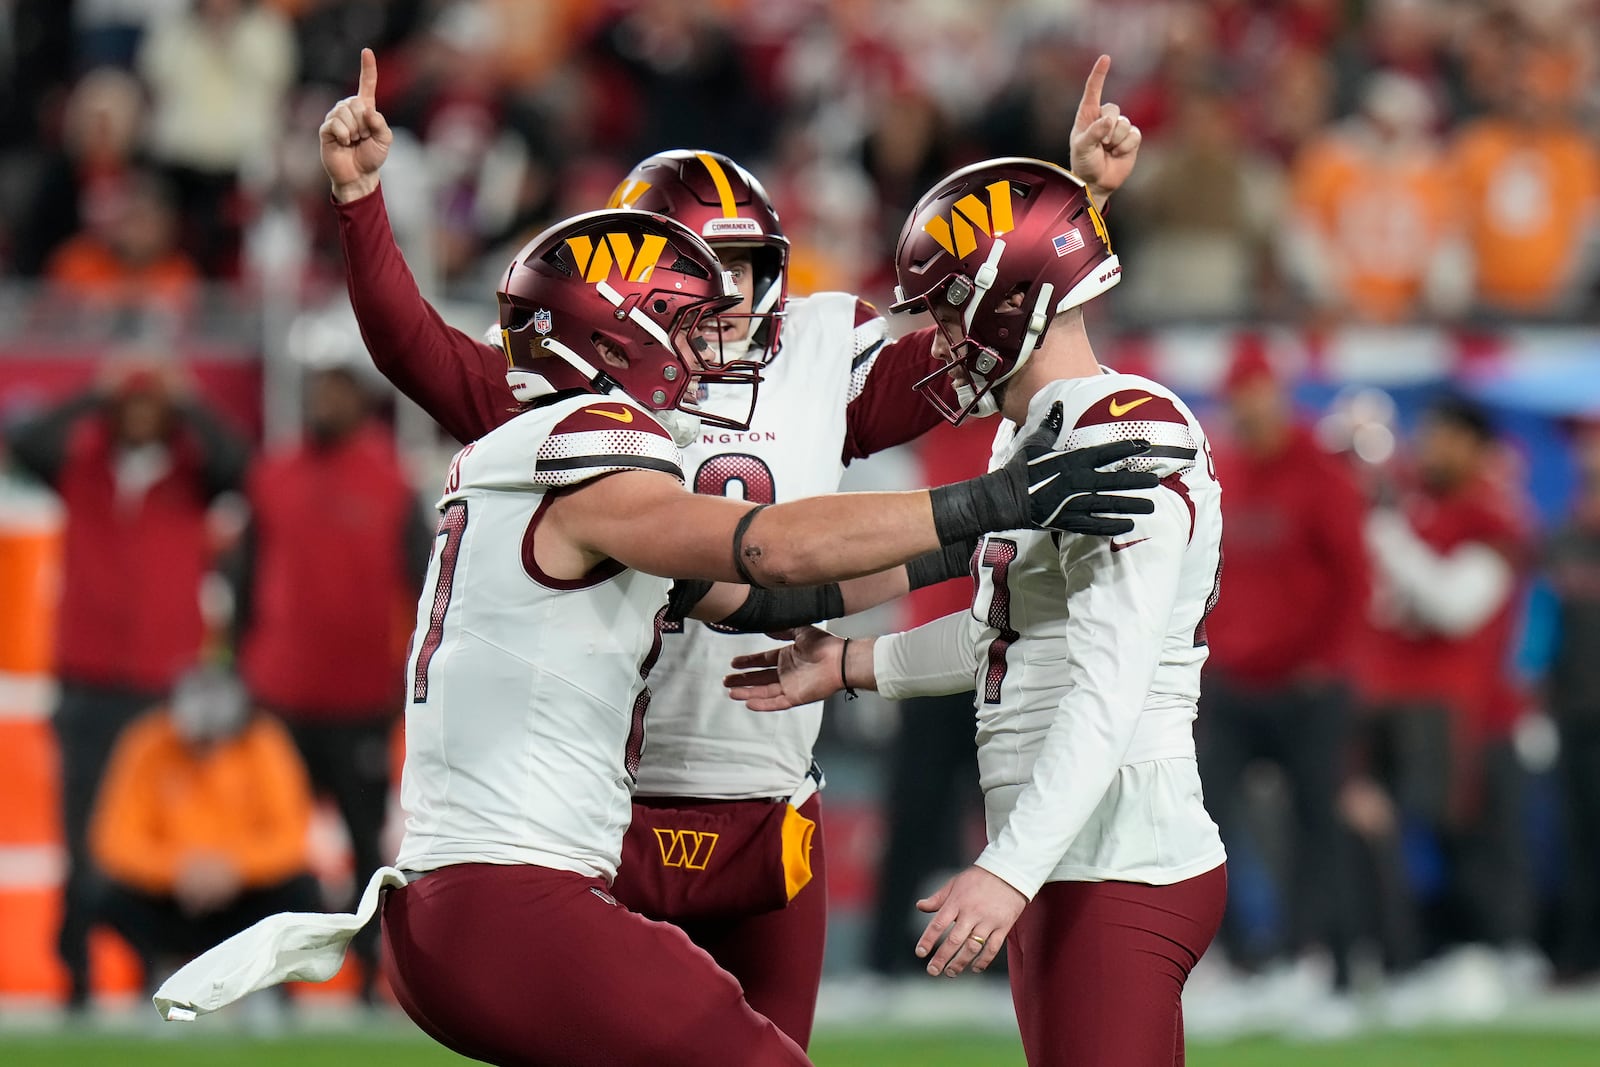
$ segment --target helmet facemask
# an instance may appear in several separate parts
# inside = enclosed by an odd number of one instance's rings
[[[721,340],[721,352],[726,360],[766,366],[775,357],[785,311],[787,245],[718,241],[711,244],[728,267],[728,260],[746,257],[751,291],[748,309],[721,313],[708,323],[707,339],[717,335]],[[725,328],[744,323],[743,336],[732,336],[737,330]]]
[[[1003,383],[1020,371],[1041,340],[1052,316],[1048,306],[1050,285],[1045,284],[1039,312],[1029,315],[1025,310],[1029,283],[1016,283],[1008,293],[998,294],[963,274],[951,274],[919,296],[901,299],[891,306],[891,312],[925,312],[933,319],[950,354],[943,365],[916,383],[914,387],[948,422],[959,425],[970,415],[986,417],[999,413]],[[986,335],[992,332],[1000,344],[1013,337],[1023,337],[1019,352],[1009,363]],[[984,302],[988,301],[984,330],[974,330],[973,323]],[[950,392],[957,398],[953,406],[947,398]]]

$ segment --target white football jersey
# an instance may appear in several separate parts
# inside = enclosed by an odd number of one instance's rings
[[[978,753],[990,843],[977,862],[1031,897],[1046,880],[1116,880],[1169,884],[1211,870],[1226,858],[1218,832],[1204,808],[1192,733],[1206,648],[1204,624],[1220,582],[1221,496],[1203,431],[1188,408],[1168,389],[1143,377],[1109,373],[1053,382],[1032,399],[1026,425],[1012,433],[1008,422],[998,436],[992,466],[1002,465],[1057,400],[1064,404],[1063,446],[1073,448],[1135,438],[1151,441],[1151,452],[1126,464],[1162,475],[1151,515],[1136,517],[1135,531],[1112,539],[1030,530],[987,535],[974,554],[976,590],[972,611],[881,642],[875,660],[886,665],[904,658],[893,642],[948,640],[951,626],[961,629],[969,667],[947,690],[975,680]],[[880,678],[880,688],[899,696],[893,676]]]
[[[752,424],[747,432],[704,428],[697,441],[682,449],[687,484],[694,492],[772,504],[836,491],[842,476],[847,404],[860,393],[885,338],[885,323],[875,316],[857,325],[857,298],[843,293],[821,293],[787,302],[780,354],[765,371]],[[639,795],[735,799],[787,796],[803,782],[821,722],[820,703],[796,708],[779,715],[757,714],[728,697],[722,683],[734,656],[772,648],[775,642],[763,635],[728,634],[693,619],[665,626],[662,655],[653,671],[648,743],[639,776]],[[926,403],[907,390],[907,404]]]
[[[623,396],[565,398],[521,414],[460,451],[451,462],[442,499],[439,531],[419,607],[407,670],[406,755],[400,793],[407,820],[396,866],[418,872],[466,862],[531,864],[614,878],[627,825],[650,695],[644,679],[660,646],[659,630],[670,582],[608,561],[579,581],[546,577],[533,558],[533,534],[552,490],[625,469],[657,470],[682,478],[678,451],[661,425]]]

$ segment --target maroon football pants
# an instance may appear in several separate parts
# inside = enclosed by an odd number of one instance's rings
[[[675,923],[742,985],[746,1001],[803,1049],[809,1046],[823,966],[827,903],[825,850],[820,798],[814,795],[798,810],[816,824],[810,850],[812,879],[785,907],[726,917],[679,921],[663,910],[650,883],[641,877],[637,864],[662,861],[649,819],[636,817],[630,827],[626,858],[611,889],[619,901],[640,914]],[[679,809],[739,805],[746,802],[709,802],[683,798],[640,798],[634,809],[658,803]],[[720,854],[713,852],[702,876],[718,877]],[[759,817],[763,802],[749,802],[752,817]]]
[[[1226,867],[1222,865],[1201,875],[1166,886],[1124,882],[1047,882],[1024,911],[1006,940],[1010,980],[1028,1067],[1183,1067],[1184,1055],[1181,994],[1189,973],[1209,946],[1221,922],[1226,896]]]
[[[385,896],[382,912],[385,970],[400,1005],[425,1033],[462,1056],[507,1067],[697,1067],[711,1062],[755,1067],[802,1067],[811,1063],[797,1046],[746,1003],[738,984],[677,928],[642,918],[614,902],[599,879],[537,866],[470,864],[445,867]]]

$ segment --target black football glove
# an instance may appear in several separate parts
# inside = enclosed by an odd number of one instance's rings
[[[1101,536],[1113,536],[1133,530],[1133,520],[1116,516],[1152,513],[1155,504],[1147,498],[1110,495],[1120,491],[1153,489],[1160,483],[1155,474],[1122,470],[1102,471],[1098,469],[1147,452],[1149,444],[1142,441],[1126,441],[1061,452],[1056,445],[1063,423],[1062,404],[1055,403],[1043,421],[1006,465],[982,476],[931,490],[935,528],[942,544],[953,544],[986,532],[1034,527]]]

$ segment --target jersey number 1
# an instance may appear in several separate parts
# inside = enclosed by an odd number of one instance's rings
[[[438,570],[427,627],[417,654],[413,678],[412,703],[426,703],[429,688],[428,667],[442,640],[445,617],[452,597],[454,573],[468,517],[467,501],[459,500],[448,505],[441,514],[436,534],[435,551],[438,561]],[[438,546],[437,537],[445,538],[442,549]]]

